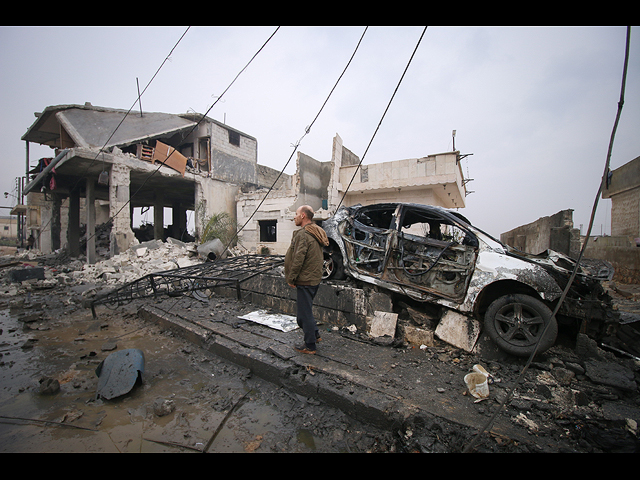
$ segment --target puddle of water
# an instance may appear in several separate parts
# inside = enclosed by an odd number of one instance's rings
[[[309,430],[305,429],[299,429],[297,435],[297,439],[300,443],[305,445],[307,447],[312,450],[316,450],[315,440],[313,434]]]

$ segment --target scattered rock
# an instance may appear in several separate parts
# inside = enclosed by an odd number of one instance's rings
[[[560,367],[561,368],[553,368],[551,371],[552,376],[557,380],[560,385],[565,386],[570,386],[571,382],[575,376],[574,372],[568,369]]]
[[[638,389],[635,380],[635,376],[633,371],[619,364],[612,362],[600,361],[593,359],[585,361],[585,375],[593,382],[599,384],[634,392]]]
[[[40,386],[39,393],[43,395],[52,395],[58,393],[60,390],[60,385],[57,379],[49,377],[44,377],[39,380]]]
[[[159,398],[154,401],[153,406],[153,411],[156,416],[161,417],[169,414],[175,411],[175,405],[173,401]]]
[[[117,342],[115,340],[111,340],[106,342],[101,346],[101,351],[111,351],[116,350],[117,346]]]
[[[37,339],[27,339],[21,347],[22,350],[28,350],[32,349],[35,344],[37,343]]]

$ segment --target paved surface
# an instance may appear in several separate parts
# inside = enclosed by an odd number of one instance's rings
[[[317,355],[299,354],[292,347],[301,342],[302,336],[300,329],[287,333],[252,322],[242,321],[232,313],[225,315],[212,314],[206,309],[180,309],[166,301],[161,304],[146,303],[139,309],[139,316],[171,329],[208,351],[248,368],[256,375],[303,395],[319,399],[360,420],[386,428],[390,428],[415,415],[424,418],[435,418],[476,431],[482,430],[499,404],[494,397],[489,400],[476,403],[473,397],[465,394],[464,375],[470,372],[475,360],[472,356],[462,360],[445,348],[425,350],[377,345],[335,332],[323,326]],[[532,440],[530,432],[499,414],[490,430],[493,434],[513,440]],[[504,392],[509,386],[499,385]],[[538,443],[548,440],[536,438]]]

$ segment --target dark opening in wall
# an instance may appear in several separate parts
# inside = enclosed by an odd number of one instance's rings
[[[230,143],[236,146],[240,146],[240,135],[239,133],[234,131],[228,130],[229,134],[229,143]]]
[[[260,242],[276,242],[276,233],[277,229],[276,228],[277,220],[259,220],[260,232]]]

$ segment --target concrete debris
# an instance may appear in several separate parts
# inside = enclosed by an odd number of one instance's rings
[[[155,415],[159,417],[165,416],[175,411],[175,404],[173,400],[169,400],[161,398],[157,398],[153,404],[153,410]]]
[[[435,330],[435,334],[442,340],[466,351],[471,352],[475,346],[480,334],[480,323],[475,319],[449,309],[445,314]]]
[[[391,341],[395,336],[398,314],[389,312],[375,311],[370,326],[370,336],[374,338],[383,337],[388,337]]]
[[[57,379],[49,377],[44,377],[39,380],[40,387],[38,392],[42,395],[54,395],[60,391],[60,385]]]
[[[16,284],[33,289],[51,288],[57,285],[74,286],[82,285],[109,286],[130,282],[150,273],[175,269],[202,263],[206,259],[199,256],[195,246],[168,237],[167,242],[153,240],[132,246],[124,252],[91,265],[77,259],[64,264],[57,263],[48,255],[39,255],[35,250],[18,255],[18,266],[8,269],[5,280],[4,293],[9,293],[17,288]],[[34,267],[30,265],[35,260],[44,263],[45,267]]]

